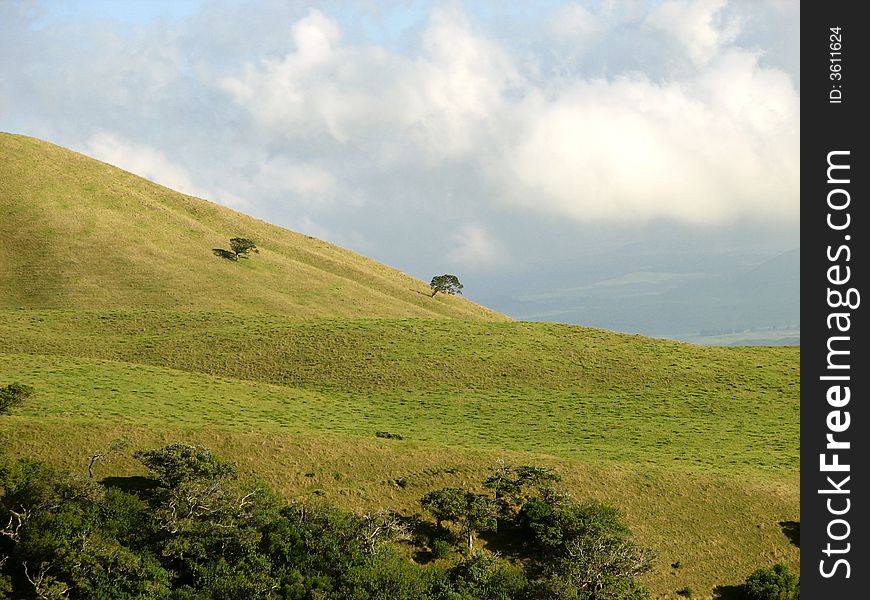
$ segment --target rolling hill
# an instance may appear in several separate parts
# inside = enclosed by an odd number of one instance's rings
[[[213,310],[259,310],[300,317],[414,317],[506,320],[504,316],[463,299],[441,295],[430,299],[428,284],[369,259],[320,240],[271,225],[207,201],[183,195],[96,160],[33,138],[0,132],[0,221],[3,225],[0,249],[0,307],[89,308],[101,309],[135,307]],[[227,248],[230,237],[247,237],[256,241],[260,252],[251,260],[234,262],[215,257],[212,248]]]
[[[387,508],[414,513],[424,492],[446,485],[478,486],[496,459],[549,466],[562,473],[567,491],[618,505],[640,541],[656,550],[655,571],[644,579],[658,598],[678,598],[677,589],[692,587],[696,597],[710,597],[715,586],[737,584],[756,568],[781,561],[796,569],[800,552],[783,530],[799,520],[799,348],[706,347],[570,325],[518,322],[457,297],[428,297],[426,283],[335,246],[172,191],[105,164],[32,138],[0,133],[0,385],[18,381],[35,387],[38,395],[0,420],[7,450],[85,473],[90,456],[123,437],[133,450],[181,440],[203,444],[239,463],[246,476],[259,479],[291,498],[323,498],[357,510]],[[229,262],[211,253],[236,235],[256,239],[261,252],[247,261]],[[127,451],[107,457],[97,465],[99,477],[142,473]],[[377,430],[402,434],[402,440],[376,438]]]

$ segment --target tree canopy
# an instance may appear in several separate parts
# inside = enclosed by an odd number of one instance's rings
[[[440,292],[451,295],[460,294],[463,287],[459,279],[456,275],[448,274],[444,274],[433,277],[430,283],[433,298],[438,292]]]
[[[423,518],[382,511],[355,514],[320,502],[288,502],[274,492],[239,479],[234,465],[200,446],[178,443],[133,453],[150,470],[147,478],[114,477],[102,482],[54,469],[36,461],[0,455],[0,598],[147,598],[201,600],[216,598],[266,598],[290,600],[550,600],[557,598],[580,600],[639,600],[648,596],[634,577],[649,568],[649,553],[636,545],[614,508],[598,503],[580,503],[550,489],[558,477],[546,468],[499,466],[495,473],[505,477],[489,481],[491,490],[538,489],[518,496],[521,508],[511,505],[504,518],[505,533],[514,536],[516,555],[513,560],[472,547],[473,535],[495,535],[495,496],[452,486],[425,493],[420,503],[439,521],[448,521],[461,537],[440,526],[436,532]],[[460,556],[423,566],[412,561],[390,541],[398,538],[415,545],[467,546]],[[756,575],[750,583],[764,591],[789,578],[779,572]],[[508,488],[493,484],[510,480]]]
[[[230,244],[231,250],[227,250],[222,248],[213,248],[212,251],[216,256],[233,261],[237,261],[241,258],[248,258],[248,253],[252,252],[257,253],[259,252],[255,242],[247,238],[235,237],[230,239]]]
[[[257,253],[258,251],[256,244],[251,240],[244,238],[237,237],[229,239],[232,251],[236,253],[237,256],[241,257],[245,257],[249,252],[253,252]]]

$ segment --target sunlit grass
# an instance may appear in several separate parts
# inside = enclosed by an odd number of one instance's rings
[[[109,166],[37,140],[0,133],[0,385],[16,382],[33,385],[37,396],[0,418],[0,432],[10,453],[39,458],[84,474],[91,456],[124,437],[129,445],[96,463],[98,478],[141,473],[130,452],[182,440],[200,443],[239,463],[242,472],[294,498],[324,498],[359,511],[383,508],[414,512],[424,492],[449,484],[478,488],[495,460],[551,466],[563,475],[565,488],[577,496],[609,501],[621,509],[640,540],[657,551],[656,570],[646,581],[658,596],[676,598],[675,590],[691,586],[701,598],[717,585],[739,583],[754,569],[781,561],[797,569],[799,552],[783,534],[779,522],[799,521],[799,348],[711,348],[567,325],[517,322],[457,297],[429,297],[426,283],[338,247],[172,191]],[[261,253],[233,264],[210,253],[236,235],[255,238]],[[376,438],[376,430],[400,434],[401,441]]]
[[[431,299],[427,283],[355,253],[301,233],[289,231],[207,201],[187,196],[106,164],[40,140],[0,132],[0,293],[0,307],[50,307],[97,308],[138,307],[242,310],[250,306],[280,314],[308,317],[421,317],[506,320],[504,316],[456,296],[439,295]],[[234,262],[216,257],[211,249],[228,247],[230,238],[240,236],[255,240],[260,251],[249,260]]]

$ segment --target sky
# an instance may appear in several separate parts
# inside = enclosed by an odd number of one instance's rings
[[[179,190],[360,252],[425,280],[443,272],[459,275],[467,297],[520,319],[563,321],[682,339],[697,337],[703,331],[796,326],[799,322],[799,4],[797,0],[491,1],[95,0],[38,1],[0,0],[0,130],[35,136],[74,149]]]

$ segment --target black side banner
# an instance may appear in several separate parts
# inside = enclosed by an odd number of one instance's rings
[[[866,89],[870,59],[867,21],[859,16],[864,3],[842,0],[833,2],[806,2],[802,8],[801,35],[801,330],[801,592],[804,600],[829,599],[845,600],[866,598],[870,587],[870,533],[867,526],[870,509],[870,474],[867,469],[870,428],[867,406],[870,389],[870,335],[867,325],[867,273],[870,268],[866,238],[870,233],[870,212],[867,208],[868,153],[867,128],[868,99]]]

